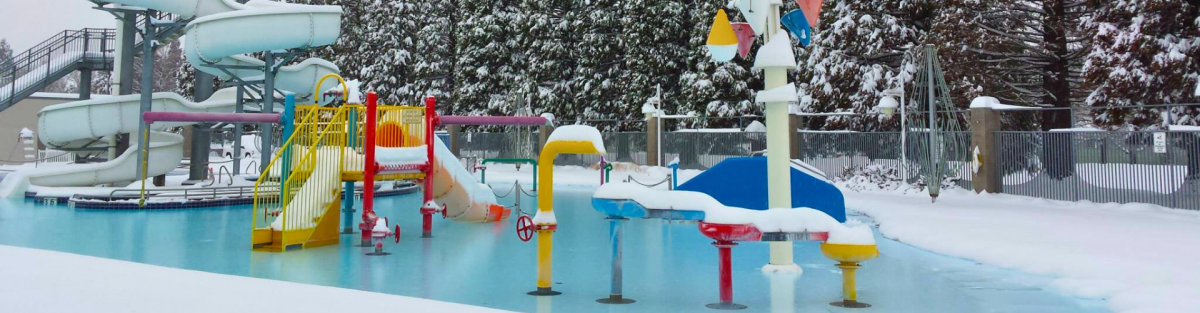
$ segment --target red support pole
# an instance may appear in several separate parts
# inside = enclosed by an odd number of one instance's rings
[[[433,202],[432,182],[434,159],[434,132],[437,122],[437,118],[435,110],[436,98],[428,95],[425,99],[426,110],[425,133],[425,141],[427,149],[427,155],[428,163],[425,169],[425,177],[423,181],[423,205],[420,211],[422,215],[422,227],[423,237],[427,238],[431,237],[432,229],[432,216],[439,209]]]
[[[375,149],[376,145],[375,138],[377,111],[377,94],[374,92],[368,92],[367,97],[364,136],[364,151],[363,180],[364,184],[363,199],[363,222],[359,225],[362,232],[362,241],[365,246],[371,244],[371,231],[374,227],[377,216],[373,209],[374,185],[374,176],[377,169],[375,159]]]
[[[731,248],[737,245],[735,242],[719,240],[711,243],[718,248],[719,254],[719,284],[720,302],[706,305],[707,307],[715,309],[743,309],[747,307],[733,302],[733,297],[732,277],[731,268]]]

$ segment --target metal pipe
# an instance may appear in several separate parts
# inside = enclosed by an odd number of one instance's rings
[[[436,114],[435,108],[436,102],[436,98],[432,96],[425,97],[426,110],[425,115],[425,140],[428,163],[425,169],[425,176],[423,180],[423,204],[420,212],[422,215],[422,238],[430,238],[432,231],[432,214],[438,210],[437,206],[433,202],[433,195],[432,184],[433,168],[435,160],[433,147],[434,137],[434,126],[442,120]]]
[[[349,181],[344,183],[343,209],[344,219],[343,234],[354,234],[353,225],[354,203],[353,199],[355,186],[354,182]],[[357,148],[359,144],[357,133],[358,129],[357,109],[351,108],[348,113],[349,115],[348,122],[349,120],[348,146],[352,149]]]
[[[521,126],[541,126],[548,125],[548,120],[543,117],[509,116],[438,116],[439,125],[498,125]]]
[[[142,114],[143,118],[147,123],[166,122],[190,122],[213,123],[257,123],[272,124],[281,123],[282,114],[274,113],[218,113],[196,112],[146,112]]]
[[[273,52],[267,52],[264,59],[265,63],[264,68],[264,89],[260,99],[263,101],[263,113],[274,113],[274,100],[275,60],[275,56]],[[273,145],[273,133],[271,124],[264,123],[260,125],[261,146],[260,157],[260,173],[265,173],[273,155],[272,143]]]
[[[242,124],[238,123],[234,123],[233,153],[232,158],[234,175],[239,175],[241,171],[242,148],[241,150],[243,132],[242,131]],[[235,113],[243,113],[244,109],[244,94],[245,90],[243,85],[239,84],[236,90],[236,96]]]
[[[363,245],[371,243],[371,232],[376,220],[376,215],[373,209],[374,185],[374,177],[376,169],[375,158],[375,138],[377,111],[377,93],[368,91],[367,98],[363,148],[364,152],[363,177],[364,184],[362,222],[360,226]]]

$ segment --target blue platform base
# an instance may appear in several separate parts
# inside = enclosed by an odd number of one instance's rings
[[[681,190],[701,192],[709,195],[725,205],[756,210],[768,210],[767,179],[767,157],[745,157],[728,159],[703,172],[694,178],[678,186],[677,190]],[[793,167],[791,171],[791,193],[792,207],[806,207],[822,211],[840,222],[846,222],[846,209],[843,193],[829,182]]]

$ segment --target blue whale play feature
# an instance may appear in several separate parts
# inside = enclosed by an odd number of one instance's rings
[[[707,194],[727,206],[739,207],[756,210],[768,210],[767,171],[767,157],[745,157],[727,159],[688,181],[678,186],[677,190],[695,191]],[[791,169],[791,193],[792,207],[808,207],[825,213],[840,222],[846,222],[846,208],[843,193],[829,182],[806,171],[805,164],[793,161]]]

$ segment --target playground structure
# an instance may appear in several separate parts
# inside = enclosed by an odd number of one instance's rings
[[[375,93],[368,92],[366,104],[349,103],[334,107],[285,103],[285,115],[301,116],[293,123],[285,123],[283,144],[256,183],[254,208],[252,245],[258,250],[277,251],[334,244],[338,242],[340,218],[338,211],[346,212],[343,230],[351,229],[353,203],[350,199],[356,182],[362,182],[364,186],[362,219],[358,226],[364,246],[385,236],[399,233],[378,231],[376,225],[380,218],[374,211],[374,182],[385,180],[412,180],[421,182],[423,191],[421,209],[423,237],[431,237],[433,215],[440,212],[445,218],[469,222],[486,222],[504,220],[512,211],[498,203],[490,187],[479,183],[433,133],[435,125],[546,125],[547,119],[540,117],[476,117],[438,116],[435,111],[436,99],[427,96],[424,107],[379,105]],[[337,78],[345,90],[345,83],[335,74],[324,78]]]

